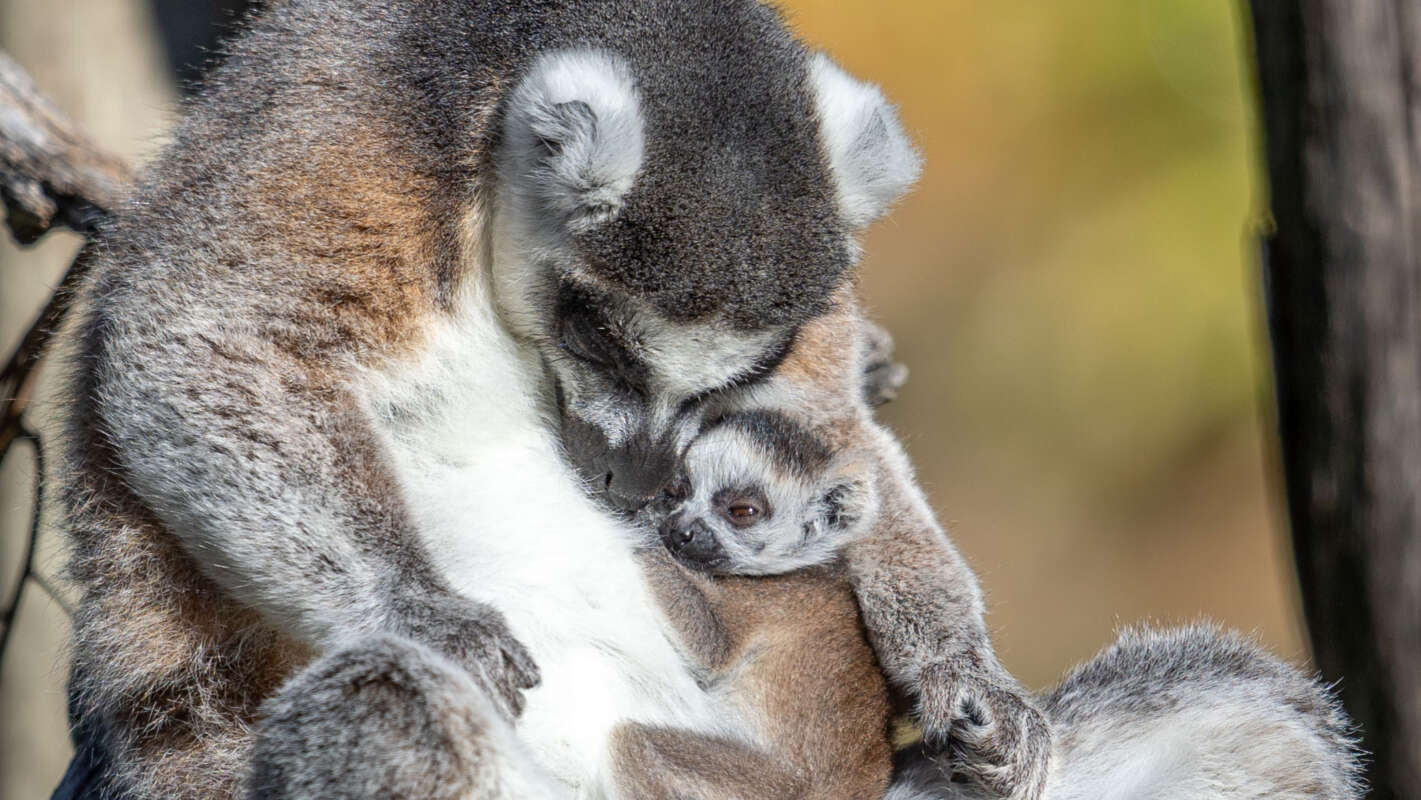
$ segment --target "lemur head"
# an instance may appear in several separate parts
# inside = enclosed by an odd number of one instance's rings
[[[832,451],[820,438],[776,411],[735,412],[711,422],[687,447],[680,475],[644,515],[670,551],[685,564],[720,574],[766,575],[779,574],[830,561],[860,532],[877,507],[869,465],[847,453]]]
[[[682,39],[560,49],[534,59],[503,103],[500,139],[494,157],[498,178],[492,202],[492,272],[496,302],[510,329],[538,347],[556,387],[564,445],[573,464],[616,505],[633,510],[653,498],[670,475],[701,399],[771,372],[788,349],[798,325],[826,311],[831,294],[849,278],[855,255],[854,234],[905,192],[917,174],[918,159],[882,94],[807,51],[786,32],[776,14],[758,2],[729,2],[697,17],[695,26],[648,25],[648,36],[680,29]]]

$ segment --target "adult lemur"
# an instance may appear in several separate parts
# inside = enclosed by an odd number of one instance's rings
[[[698,683],[641,576],[631,527],[590,496],[631,509],[657,490],[701,406],[772,373],[802,325],[822,315],[851,276],[854,235],[911,183],[917,161],[882,97],[799,46],[772,11],[751,0],[608,0],[580,3],[481,0],[283,0],[252,23],[114,228],[95,249],[95,272],[84,292],[60,485],[83,599],[75,620],[73,711],[109,758],[108,788],[131,797],[231,796],[248,764],[256,709],[302,664],[322,653],[415,653],[390,667],[413,682],[431,664],[452,668],[453,706],[393,707],[367,722],[429,712],[497,728],[528,699],[504,751],[464,750],[466,772],[518,796],[545,779],[595,788],[609,777],[607,741],[622,720],[737,736],[743,730],[724,700]],[[1004,766],[1003,785],[1030,792],[1043,766],[1029,742],[1035,710],[1009,683],[980,699],[1008,708],[984,752]],[[883,658],[899,688],[924,698],[956,697],[956,679],[930,660]],[[925,702],[922,723],[936,741],[948,741],[967,705]],[[284,702],[335,662],[320,659],[281,694]],[[497,770],[485,757],[541,767],[537,773]],[[352,724],[331,747],[340,750],[364,729]],[[960,622],[922,617],[926,629]]]
[[[592,788],[607,780],[607,737],[624,720],[736,735],[742,728],[723,699],[699,684],[638,570],[635,529],[591,497],[632,509],[661,487],[688,424],[704,405],[771,374],[803,325],[823,314],[851,279],[855,235],[913,181],[918,161],[882,96],[800,46],[771,9],[753,0],[604,0],[577,4],[496,0],[291,0],[272,4],[234,48],[115,227],[102,240],[84,297],[61,484],[83,601],[75,620],[74,713],[110,758],[112,787],[146,797],[231,795],[245,767],[257,705],[309,657],[369,640],[409,642],[450,659],[510,718],[538,761],[562,782]],[[977,702],[1002,706],[1000,734],[983,748],[1011,789],[1030,794],[1044,767],[1040,716],[1008,680]],[[957,654],[959,620],[923,618],[952,653],[920,652],[923,663],[884,658],[894,681],[913,696],[952,691],[931,659]],[[921,724],[946,742],[963,709],[933,704]]]

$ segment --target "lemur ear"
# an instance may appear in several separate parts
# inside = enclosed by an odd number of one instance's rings
[[[838,184],[841,213],[850,226],[859,229],[878,218],[909,189],[919,176],[922,161],[903,129],[893,108],[884,98],[878,88],[850,76],[823,54],[816,54],[811,60],[810,71],[826,154]]]
[[[583,230],[615,217],[642,164],[644,145],[640,101],[631,74],[620,60],[600,51],[578,50],[546,54],[537,60],[509,100],[504,129],[507,156],[502,165],[504,185],[556,216],[571,230]]]
[[[865,481],[849,477],[835,483],[823,495],[822,503],[825,511],[825,522],[830,530],[846,530],[854,526],[861,520],[871,515],[875,501],[872,490]]]

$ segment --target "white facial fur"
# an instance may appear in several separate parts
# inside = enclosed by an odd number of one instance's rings
[[[863,529],[876,510],[876,498],[868,472],[843,454],[833,454],[815,470],[792,469],[771,443],[740,428],[720,424],[697,437],[686,451],[683,463],[685,484],[679,489],[685,495],[665,516],[703,520],[715,535],[717,555],[700,566],[721,574],[766,575],[782,574],[832,561]],[[760,508],[760,515],[747,524],[736,525],[730,507],[744,500]]]

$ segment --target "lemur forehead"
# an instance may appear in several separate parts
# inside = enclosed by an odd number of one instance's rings
[[[717,316],[699,320],[679,320],[665,316],[657,306],[608,284],[601,277],[575,270],[563,275],[556,302],[560,316],[575,312],[597,316],[599,328],[628,350],[627,356],[639,360],[654,376],[657,391],[667,396],[686,397],[755,379],[771,372],[788,353],[794,330],[780,327],[746,331]]]
[[[828,468],[833,453],[827,443],[812,431],[781,412],[770,410],[751,410],[734,412],[715,419],[706,426],[703,435],[718,433],[733,435],[749,444],[753,450],[767,458],[777,471],[799,478],[809,478]]]
[[[846,278],[854,260],[850,232],[840,218],[836,181],[824,159],[808,51],[785,32],[773,12],[756,4],[728,4],[715,16],[740,17],[697,26],[698,36],[678,44],[679,53],[635,45],[619,52],[634,79],[640,104],[644,143],[639,169],[614,218],[574,236],[575,248],[594,272],[648,299],[669,319],[690,320],[718,314],[744,330],[799,323],[821,313],[828,297]]]

